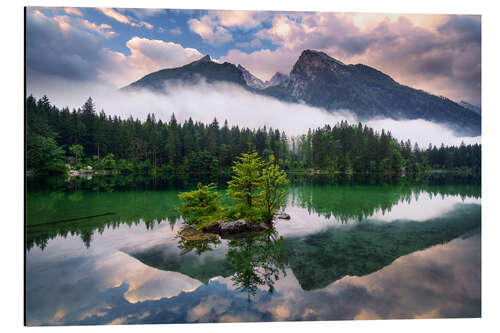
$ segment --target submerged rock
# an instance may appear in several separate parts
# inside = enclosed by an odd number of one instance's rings
[[[274,217],[277,219],[291,220],[289,219],[291,218],[289,214],[282,212],[279,213],[279,214]]]
[[[202,232],[216,233],[222,236],[232,235],[237,234],[258,232],[265,231],[269,229],[270,225],[263,223],[254,223],[243,220],[238,220],[236,221],[228,221],[230,222],[219,221],[215,223],[208,226],[202,228]]]

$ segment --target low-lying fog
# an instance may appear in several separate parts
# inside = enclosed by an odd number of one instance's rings
[[[235,85],[223,83],[211,84],[202,83],[195,86],[182,86],[170,88],[164,96],[147,91],[133,92],[123,92],[108,86],[57,82],[50,82],[45,87],[52,87],[47,92],[44,85],[28,86],[28,93],[38,98],[45,94],[53,104],[60,108],[67,106],[71,109],[80,107],[90,95],[94,99],[98,113],[103,109],[107,115],[116,115],[127,118],[131,115],[144,121],[149,113],[154,113],[157,119],[168,121],[174,112],[178,121],[182,122],[190,117],[195,121],[210,123],[216,117],[221,127],[226,118],[230,126],[235,125],[242,127],[256,128],[265,126],[279,129],[290,135],[306,134],[309,128],[321,127],[326,124],[334,125],[342,120],[354,123],[358,122],[356,116],[347,110],[341,110],[331,113],[322,109],[301,104],[293,104],[279,101],[273,98],[257,95]],[[421,148],[426,148],[431,143],[438,146],[442,143],[446,145],[459,145],[462,141],[466,144],[480,143],[482,137],[457,137],[453,131],[442,125],[423,120],[410,120],[374,119],[363,123],[379,131],[384,129],[400,140],[410,139],[412,143],[417,142]]]

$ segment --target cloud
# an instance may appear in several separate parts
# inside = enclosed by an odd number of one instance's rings
[[[214,316],[219,316],[227,311],[231,304],[232,303],[230,299],[221,298],[214,295],[209,295],[209,296],[201,300],[200,303],[188,311],[186,318],[188,322],[208,322],[212,320]]]
[[[64,16],[47,17],[37,9],[29,9],[27,13],[27,61],[28,73],[27,84],[31,86],[39,84],[43,89],[48,86],[43,82],[51,77],[65,78],[74,81],[91,81],[112,83],[116,86],[123,86],[149,73],[163,68],[180,66],[201,58],[202,54],[198,50],[191,48],[184,48],[181,44],[135,37],[127,41],[126,46],[131,51],[129,55],[103,48],[102,41],[115,35],[110,26],[105,24],[98,25],[87,20],[76,17]]]
[[[139,23],[141,25],[145,27],[150,30],[151,30],[155,27],[153,25],[147,22],[143,21]]]
[[[111,28],[112,27],[106,24],[102,24],[98,25],[94,23],[87,20],[83,20],[79,22],[86,28],[90,30],[92,30],[102,35],[106,38],[109,38],[115,36],[116,34],[115,32],[110,30]]]
[[[281,14],[274,16],[271,27],[267,29],[260,30],[256,35],[262,38],[267,39],[280,46],[291,49],[304,49],[309,48],[322,49],[343,43],[347,45],[349,40],[354,37],[360,38],[359,30],[347,17],[332,13],[307,13],[293,16]]]
[[[292,14],[278,14],[273,17],[271,27],[257,31],[256,36],[262,39],[266,39],[279,46],[276,50],[265,49],[247,53],[235,49],[229,50],[227,56],[221,57],[222,60],[236,63],[240,63],[254,74],[265,80],[270,79],[275,72],[289,73],[303,50],[307,48],[325,50],[335,45],[339,51],[329,54],[337,58],[339,54],[362,53],[372,41],[369,37],[356,35],[360,31],[357,27],[346,19],[336,14],[328,13],[302,14],[296,13]]]
[[[92,80],[97,78],[98,68],[105,52],[102,48],[101,41],[111,32],[107,26],[100,26],[79,18],[66,16],[57,16],[50,18],[37,9],[28,7],[26,25],[26,56],[28,69],[52,75],[79,80]]]
[[[99,72],[101,80],[111,83],[117,87],[121,87],[141,78],[145,75],[158,70],[166,68],[178,67],[199,59],[203,56],[197,49],[189,48],[185,48],[181,45],[176,43],[159,40],[153,40],[144,38],[135,37],[127,41],[126,45],[130,52],[130,55],[124,55],[123,53],[107,50],[104,57],[101,60]]]
[[[118,22],[136,27],[144,27],[150,30],[151,30],[155,27],[153,25],[147,22],[143,21],[139,21],[129,16],[123,14],[111,8],[97,8],[100,12],[109,17],[117,21]]]
[[[223,10],[219,11],[210,11],[207,16],[209,16],[218,21],[219,24],[226,27],[237,27],[243,29],[249,29],[257,27],[261,25],[262,20],[268,16],[268,13],[264,12],[252,11],[236,11]]]
[[[241,64],[261,79],[269,80],[275,72],[289,73],[303,49],[315,49],[323,51],[345,63],[362,63],[387,73],[398,82],[458,101],[464,100],[476,105],[481,105],[481,16],[446,15],[352,14],[231,11],[209,11],[204,16],[188,20],[189,29],[200,36],[204,42],[217,46],[226,44],[236,39],[235,47],[217,60]],[[86,21],[75,15],[64,16],[57,16],[58,33],[54,27],[42,27],[35,34],[41,35],[41,31],[47,32],[45,42],[40,37],[37,51],[46,52],[37,59],[31,59],[41,73],[45,65],[57,63],[59,67],[49,66],[50,70],[65,75],[62,71],[69,69],[68,75],[77,78],[96,76],[112,78],[115,84],[121,85],[138,76],[166,65],[187,63],[190,58],[183,63],[163,61],[161,57],[146,57],[144,65],[137,61],[129,66],[134,57],[103,48],[101,40],[117,35],[109,26]],[[142,20],[158,14],[162,11],[101,8],[101,11],[118,22],[153,29],[153,25]],[[43,45],[53,43],[57,53]],[[249,38],[240,41],[243,29]],[[55,44],[62,37],[64,47]],[[169,33],[178,34],[179,30],[173,29]],[[80,63],[83,68],[76,68]]]
[[[66,13],[78,16],[83,17],[83,13],[77,8],[73,7],[67,7],[63,9]]]
[[[477,28],[478,20],[474,17],[467,17],[449,16],[445,23],[435,28],[427,29],[415,25],[406,18],[401,18],[396,22],[392,23],[382,22],[373,32],[376,41],[367,50],[364,54],[354,56],[348,59],[353,62],[361,62],[375,67],[389,74],[395,79],[401,83],[425,90],[437,95],[443,95],[456,101],[467,100],[475,104],[481,105],[481,51],[480,32],[472,33],[451,22],[466,20],[470,23],[474,22]]]
[[[481,44],[481,20],[479,16],[450,16],[449,20],[438,28],[439,32],[447,34],[457,42],[466,44],[470,43]]]
[[[116,9],[123,12],[128,12],[132,14],[136,17],[141,20],[158,15],[162,14],[166,12],[166,9],[152,8],[123,8],[119,9]]]
[[[181,29],[177,28],[172,28],[174,29],[170,29],[169,32],[174,35],[178,35],[182,34],[182,33]]]
[[[125,44],[130,51],[130,56],[120,57],[117,62],[111,66],[117,68],[122,66],[126,69],[122,71],[124,76],[130,77],[130,79],[138,79],[140,75],[144,75],[156,70],[180,66],[199,59],[203,56],[197,49],[189,48],[185,48],[181,45],[176,43],[159,40],[152,40],[145,38],[134,37]]]
[[[220,58],[225,60],[239,63],[267,79],[276,70],[288,73],[299,56],[290,58],[289,54],[299,55],[302,50],[307,49],[321,50],[345,63],[362,63],[376,68],[388,74],[400,83],[418,88],[437,95],[443,95],[456,101],[465,100],[481,105],[481,21],[480,16],[438,15],[360,14],[315,13],[278,13],[273,16],[270,26],[255,33],[258,38],[268,40],[278,47],[272,50],[260,50],[249,54],[237,49],[228,50],[227,56]],[[279,61],[279,68],[271,69]],[[248,47],[245,43],[238,47]]]
[[[222,56],[218,60],[223,62],[226,61],[236,64],[241,64],[256,76],[265,81],[270,79],[277,72],[288,74],[300,55],[301,51],[297,49],[278,48],[277,50],[263,49],[254,51],[250,53],[247,53],[237,49],[229,50],[226,56]]]
[[[310,129],[314,129],[328,124],[333,126],[343,120],[356,125],[358,119],[348,110],[339,110],[335,112],[328,112],[322,109],[302,104],[286,103],[273,98],[255,94],[235,85],[226,83],[210,84],[202,83],[196,86],[185,86],[171,87],[165,95],[146,91],[136,92],[122,92],[103,87],[92,85],[71,86],[60,84],[61,88],[48,92],[42,90],[32,91],[38,97],[46,93],[57,106],[79,107],[90,94],[95,101],[98,109],[103,109],[108,114],[127,118],[131,115],[145,121],[149,113],[154,113],[159,120],[168,121],[173,113],[180,122],[190,119],[208,124],[216,117],[220,123],[227,119],[230,126],[236,125],[256,129],[266,126],[284,131],[288,136],[304,134]],[[463,140],[466,144],[480,142],[481,137],[458,137],[446,126],[423,120],[409,120],[399,121],[388,119],[378,119],[365,122],[368,126],[378,130],[390,131],[395,138],[406,141],[408,139],[418,143],[420,147],[425,148],[431,143],[437,146],[442,144],[458,146]],[[423,136],[422,129],[426,129]]]
[[[452,130],[442,125],[421,119],[411,120],[375,119],[366,122],[366,125],[376,130],[380,131],[384,129],[391,132],[394,137],[400,140],[405,140],[410,139],[412,143],[417,142],[421,148],[427,148],[429,144],[432,144],[438,146],[442,143],[448,145],[459,146],[463,142],[466,144],[470,144],[481,143],[481,137],[457,137]]]
[[[208,16],[204,16],[200,19],[191,19],[187,22],[191,30],[192,31],[197,34],[205,41],[211,44],[216,45],[224,44],[233,40],[233,38],[229,31],[223,27],[218,25]]]
[[[205,41],[214,45],[220,45],[234,40],[229,30],[249,30],[260,26],[264,20],[268,18],[271,12],[244,11],[214,10],[207,13],[199,18],[193,18],[188,21],[189,26],[192,31],[200,36]],[[257,47],[261,45],[255,45],[255,41],[253,47]],[[246,44],[241,44],[245,46]]]
[[[131,25],[132,23],[129,17],[118,12],[111,8],[96,8],[100,11],[105,15],[117,21],[118,22],[125,24],[129,24]]]
[[[237,46],[243,48],[259,48],[262,46],[262,42],[258,39],[254,39],[249,42],[242,42],[236,43]]]
[[[206,285],[179,273],[167,272],[149,267],[120,251],[110,251],[108,245],[111,241],[118,249],[125,244],[134,248],[138,246],[146,251],[151,250],[151,242],[179,251],[174,236],[178,229],[170,230],[170,224],[163,223],[149,231],[143,225],[131,226],[124,225],[111,232],[96,233],[91,253],[82,250],[82,244],[71,235],[54,239],[44,251],[35,247],[28,254],[27,277],[36,273],[37,279],[28,279],[27,298],[27,325],[56,324],[99,324],[108,323],[118,318],[127,318],[125,323],[165,323],[193,321],[267,321],[275,319],[302,320],[333,320],[358,318],[365,319],[376,317],[384,318],[443,317],[479,317],[481,313],[481,233],[470,233],[463,237],[397,258],[390,264],[370,274],[359,277],[347,276],[330,284],[326,288],[304,291],[290,268],[275,282],[275,293],[269,294],[260,291],[248,302],[246,294],[234,289],[231,277],[214,279]],[[222,256],[228,250],[217,247]],[[64,276],[64,284],[58,279],[53,276]],[[178,256],[178,252],[166,254]],[[298,208],[306,213],[308,209]],[[133,238],[123,237],[132,234]],[[460,196],[451,196],[458,200]]]

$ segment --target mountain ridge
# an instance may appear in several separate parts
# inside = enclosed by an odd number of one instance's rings
[[[311,106],[322,108],[330,112],[341,109],[351,111],[362,121],[380,117],[398,120],[409,119],[421,119],[446,124],[456,132],[468,136],[476,136],[481,134],[481,115],[449,99],[431,94],[424,91],[400,84],[388,75],[372,67],[362,64],[346,64],[320,51],[306,49],[302,52],[288,75],[277,72],[269,81],[263,81],[255,76],[240,64],[236,66],[228,62],[221,63],[215,62],[207,55],[198,60],[180,67],[164,69],[147,75],[125,87],[121,90],[132,90],[138,88],[144,88],[156,91],[161,91],[179,83],[199,83],[203,78],[207,82],[230,82],[258,94],[269,96],[288,102],[302,102]]]
[[[203,80],[209,83],[220,81],[225,81],[243,86],[247,86],[241,71],[233,64],[226,62],[221,64],[213,61],[208,54],[195,61],[179,67],[169,68],[164,69],[147,74],[140,79],[120,89],[124,91],[128,91],[136,89],[144,88],[155,91],[161,91],[169,88],[169,83],[174,86],[180,83],[187,83],[196,84]]]

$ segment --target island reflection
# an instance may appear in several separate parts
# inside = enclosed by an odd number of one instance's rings
[[[238,239],[209,238],[194,240],[180,236],[187,234],[181,218],[174,207],[178,204],[177,190],[89,192],[85,191],[31,192],[26,203],[37,212],[28,217],[27,240],[27,325],[41,325],[257,321],[445,317],[477,317],[481,315],[480,235],[481,219],[481,189],[478,185],[406,184],[364,185],[348,184],[316,184],[307,182],[291,184],[285,210],[292,215],[291,221],[279,221],[271,232]],[[116,213],[81,220],[39,225],[42,221],[61,220],[69,212],[91,216],[104,212]]]

